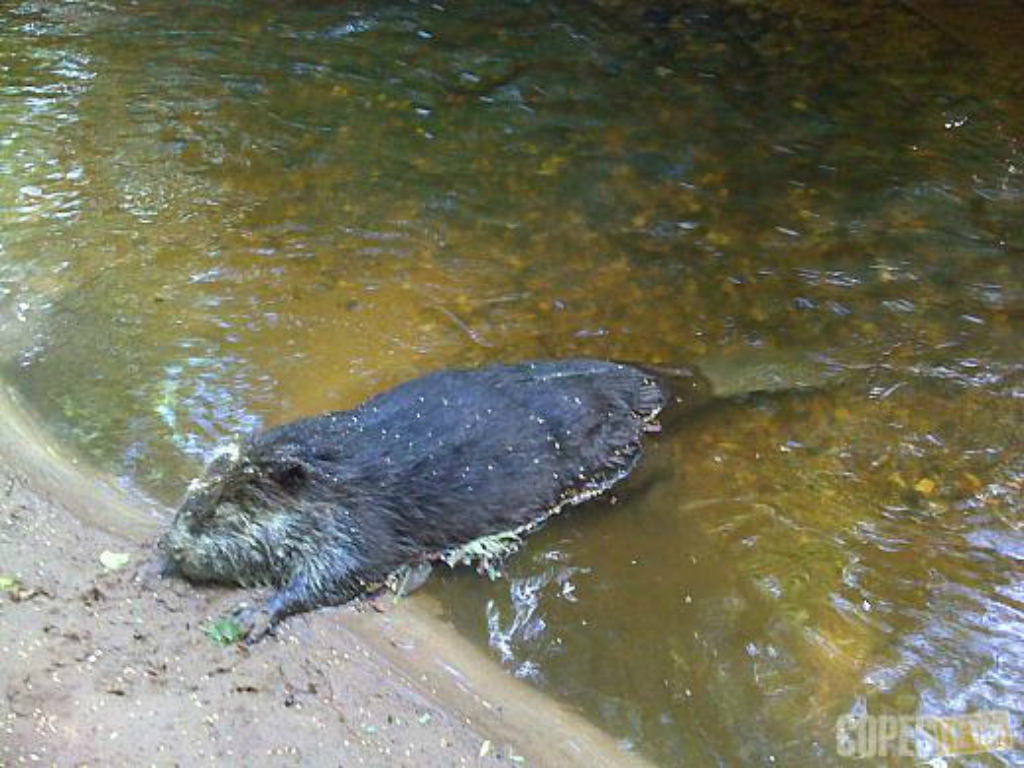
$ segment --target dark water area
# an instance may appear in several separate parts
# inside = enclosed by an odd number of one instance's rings
[[[834,387],[722,402],[658,439],[641,474],[614,499],[571,511],[534,536],[494,583],[463,570],[438,574],[428,586],[460,629],[489,648],[496,661],[583,712],[632,749],[662,764],[837,764],[835,718],[849,714],[943,714],[1024,709],[1024,355],[1024,8],[1018,3],[978,4],[972,13],[938,2],[524,3],[82,2],[7,3],[0,7],[0,370],[67,439],[135,490],[171,505],[216,446],[234,435],[322,410],[349,407],[385,388],[432,369],[574,354],[663,363],[791,359],[846,372]],[[1010,764],[1019,753],[967,758],[964,764]]]

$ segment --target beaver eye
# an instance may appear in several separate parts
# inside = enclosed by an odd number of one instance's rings
[[[197,479],[190,484],[184,500],[180,508],[180,515],[190,520],[203,520],[212,517],[218,505],[221,501],[224,491],[224,483],[207,478]]]
[[[187,517],[194,520],[200,520],[212,517],[218,501],[217,497],[204,493],[201,497],[195,497],[191,496],[187,498],[182,506],[182,513]]]

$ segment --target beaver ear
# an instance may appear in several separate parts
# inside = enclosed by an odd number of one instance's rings
[[[295,493],[305,485],[309,475],[308,467],[301,460],[288,458],[274,464],[269,473],[270,479],[282,489],[290,493]]]

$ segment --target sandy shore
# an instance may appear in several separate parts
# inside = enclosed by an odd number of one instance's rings
[[[222,765],[628,765],[641,763],[589,722],[510,676],[436,617],[428,600],[417,596],[397,603],[386,597],[371,605],[326,610],[290,620],[276,636],[252,648],[217,646],[202,628],[247,596],[234,590],[201,589],[151,576],[151,542],[166,512],[145,508],[50,443],[9,390],[0,383],[0,648],[5,662],[0,666],[0,765]],[[104,551],[130,555],[127,566],[107,570],[99,558]]]

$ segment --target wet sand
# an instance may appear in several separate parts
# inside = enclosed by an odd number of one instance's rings
[[[325,610],[292,619],[273,637],[253,647],[219,647],[202,628],[247,596],[238,590],[198,588],[152,575],[151,543],[166,512],[149,507],[97,476],[51,442],[6,387],[0,384],[0,645],[5,661],[0,670],[4,712],[0,721],[0,765],[197,765],[203,762],[272,765],[626,765],[642,763],[589,722],[509,675],[433,615],[432,603],[418,595],[396,603],[390,596],[352,607]],[[130,554],[128,566],[110,572],[100,562],[103,551]]]

